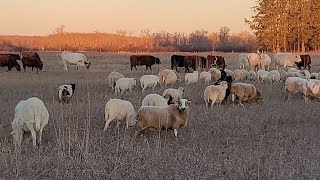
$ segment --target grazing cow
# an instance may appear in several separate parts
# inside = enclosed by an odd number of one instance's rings
[[[256,53],[247,53],[248,62],[251,69],[251,70],[258,71],[260,68],[261,64],[261,60],[260,56]]]
[[[301,61],[302,62],[295,62],[297,66],[300,70],[302,70],[301,67],[304,67],[305,70],[307,66],[309,71],[310,71],[311,65],[311,59],[310,55],[300,55]]]
[[[73,96],[75,89],[75,84],[73,83],[71,84],[67,84],[59,86],[58,90],[59,98],[59,103],[66,103],[64,102],[69,103],[72,96]]]
[[[221,69],[224,70],[226,66],[224,57],[220,56],[215,56],[209,55],[207,56],[208,66],[211,67],[216,67]]]
[[[90,68],[91,62],[89,62],[87,58],[84,54],[80,53],[66,52],[62,52],[61,55],[62,64],[63,64],[65,72],[66,71],[68,71],[67,66],[67,64],[72,65],[76,65],[76,70],[78,70],[80,66],[83,66],[87,68],[88,70],[89,66]]]
[[[289,67],[291,67],[295,64],[293,63],[297,63],[301,62],[301,60],[300,56],[295,54],[289,53],[275,53],[274,56],[275,61],[276,65],[276,67],[277,71],[280,66],[284,68]]]
[[[176,71],[179,72],[177,68],[179,67],[183,67],[185,66],[184,63],[184,57],[186,56],[180,55],[172,55],[171,58],[171,68],[173,71],[174,67]]]
[[[17,69],[15,70],[21,71],[20,66],[17,62],[17,60],[20,60],[20,56],[16,54],[0,54],[0,66],[3,67],[7,66],[8,68],[7,72],[8,71],[12,71],[10,70],[14,67]]]
[[[38,70],[42,70],[43,66],[43,62],[42,62],[38,53],[36,52],[23,52],[22,55],[22,59],[21,59],[25,73],[26,71],[26,67],[31,67],[33,72],[33,68],[36,68],[37,70],[37,74],[38,72]]]
[[[148,68],[149,67],[152,72],[152,70],[151,66],[154,64],[161,64],[161,63],[160,59],[150,55],[131,55],[130,57],[130,61],[131,71],[133,67],[137,70],[136,66],[138,65],[139,66],[146,65],[146,71]]]

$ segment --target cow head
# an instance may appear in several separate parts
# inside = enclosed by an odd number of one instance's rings
[[[295,63],[298,63],[302,61],[300,55],[295,55],[294,60]]]
[[[159,58],[156,58],[155,61],[156,64],[161,64],[161,62]]]
[[[39,61],[39,65],[38,66],[39,70],[42,70],[43,68],[43,62],[41,61]]]

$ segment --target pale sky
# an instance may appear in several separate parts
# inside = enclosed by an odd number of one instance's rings
[[[251,29],[244,22],[244,18],[250,18],[253,14],[251,7],[255,5],[254,0],[0,0],[0,16],[1,18],[0,35],[46,35],[52,33],[57,26],[61,25],[65,25],[65,30],[69,32],[91,32],[96,31],[112,33],[119,29],[123,29],[132,31],[134,35],[139,35],[142,29],[149,29],[153,32],[159,32],[163,31],[172,32],[181,32],[188,33],[200,29],[204,29],[210,32],[218,32],[220,27],[225,26],[231,27],[231,32],[238,32]]]

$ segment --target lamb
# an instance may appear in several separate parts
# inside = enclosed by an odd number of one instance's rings
[[[105,108],[105,120],[106,122],[103,130],[106,131],[110,123],[114,120],[122,121],[126,121],[126,128],[127,128],[136,124],[134,107],[133,106],[131,102],[119,99],[111,99],[106,103]],[[119,124],[120,123],[117,123],[117,127]]]
[[[197,83],[199,78],[198,77],[198,71],[194,71],[193,73],[186,73],[185,76],[185,83],[188,84],[193,83]]]
[[[234,81],[243,81],[245,79],[245,75],[244,75],[243,71],[239,70],[235,70],[233,73],[233,77]]]
[[[199,80],[206,83],[210,83],[211,79],[211,73],[204,71],[200,73],[200,75]]]
[[[259,70],[258,69],[257,74],[258,81],[263,81],[267,80],[269,72],[264,70]]]
[[[241,71],[242,71],[244,75],[244,79],[248,79],[250,75],[250,73],[245,69],[241,69]],[[251,71],[253,71],[252,69]]]
[[[162,95],[166,100],[168,104],[173,104],[179,101],[182,97],[184,93],[185,89],[183,87],[179,87],[178,89],[169,88],[165,90],[164,91]]]
[[[238,99],[239,103],[242,107],[245,106],[241,103],[244,102],[250,102],[254,101],[258,102],[262,99],[260,91],[256,89],[256,88],[253,84],[239,83],[234,83],[231,88],[231,90],[233,106],[236,98]]]
[[[166,99],[165,99],[161,96],[157,94],[149,94],[146,96],[145,97],[142,102],[142,106],[151,106],[166,107],[168,106],[167,101]]]
[[[276,82],[280,82],[281,77],[280,72],[276,70],[273,70],[269,72],[267,78],[270,83]]]
[[[155,75],[143,75],[140,79],[141,89],[142,87],[142,92],[148,87],[152,87],[153,91],[154,89],[157,84],[159,80],[159,77]]]
[[[116,84],[117,80],[121,78],[125,78],[126,77],[122,74],[118,72],[114,71],[112,72],[108,75],[108,79],[109,85],[111,88],[113,90]]]
[[[208,106],[208,102],[209,104],[210,100],[212,101],[211,104],[211,108],[213,108],[214,103],[218,102],[217,103],[218,107],[221,106],[221,103],[224,99],[226,95],[226,90],[228,87],[228,83],[226,81],[222,81],[221,83],[220,81],[220,85],[211,85],[206,88],[204,92],[204,100],[207,108]]]
[[[207,71],[210,73],[211,73],[212,77],[211,79],[214,81],[218,81],[221,77],[221,71],[219,69],[215,68],[212,68]]]
[[[288,95],[288,93],[294,94],[303,93],[304,91],[303,86],[304,88],[304,83],[305,85],[308,81],[308,80],[300,78],[301,77],[288,77],[285,82],[284,91],[286,93],[285,96],[288,97],[289,100],[290,98]]]
[[[31,132],[33,142],[33,146],[37,146],[37,139],[38,141],[38,146],[41,145],[42,135],[43,130],[44,128],[48,123],[49,118],[49,114],[47,109],[43,101],[36,97],[32,97],[28,99],[20,101],[15,108],[15,116],[13,121],[11,125],[12,125],[12,131],[11,133],[13,137],[15,145],[20,146],[21,146],[22,141],[24,132]],[[36,137],[36,132],[38,132],[38,140]]]
[[[251,70],[249,72],[248,79],[251,80],[257,80],[257,73],[255,71]]]
[[[133,87],[136,86],[136,80],[133,78],[119,78],[121,79],[117,80],[115,88],[115,93],[119,93],[117,92],[123,93],[128,90],[128,91],[132,92]]]
[[[71,84],[67,84],[59,86],[58,90],[59,102],[60,103],[65,103],[65,102],[69,103],[72,96],[73,96],[75,89],[75,84],[73,83]]]
[[[179,76],[177,72],[173,70],[169,69],[166,69],[164,68],[160,70],[158,75],[159,79],[159,83],[165,86],[166,87],[173,84],[177,81]]]
[[[139,110],[137,114],[137,121],[138,129],[136,132],[134,137],[143,132],[147,128],[151,130],[156,129],[161,132],[161,129],[173,129],[175,137],[177,137],[178,132],[177,130],[182,127],[186,126],[189,118],[190,110],[188,106],[191,102],[186,99],[180,99],[177,103],[169,105],[168,107],[145,106],[142,106]]]

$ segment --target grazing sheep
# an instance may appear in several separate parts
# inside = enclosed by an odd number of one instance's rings
[[[159,131],[162,129],[172,129],[174,130],[174,134],[177,138],[178,131],[177,130],[182,127],[186,126],[188,121],[190,110],[188,106],[191,102],[186,99],[180,99],[177,103],[169,105],[168,107],[145,106],[142,106],[139,110],[137,114],[137,121],[138,129],[134,136],[136,136],[141,133],[147,128],[151,130],[156,129]]]
[[[302,93],[303,95],[304,91],[303,88],[304,84],[307,84],[308,80],[298,77],[288,77],[285,82],[284,91],[285,93],[285,97],[289,97],[287,98],[290,99],[290,96],[288,96],[288,93],[295,94]]]
[[[299,72],[301,71],[295,68],[292,67],[288,69],[287,72],[287,73],[294,72]]]
[[[287,76],[287,72],[281,69],[279,71],[280,75],[280,79],[284,82],[286,80]]]
[[[310,78],[311,79],[319,79],[319,73],[311,73]]]
[[[177,81],[179,76],[177,72],[173,70],[169,69],[166,69],[164,68],[160,70],[158,75],[159,79],[159,82],[160,84],[165,86],[166,87],[173,84]]]
[[[260,69],[261,64],[261,60],[259,55],[256,53],[247,53],[247,56],[248,60],[251,70],[253,70],[258,71],[256,70]]]
[[[224,71],[225,71],[227,76],[229,76],[233,77],[233,71],[228,69],[224,69]]]
[[[208,72],[204,71],[200,73],[199,81],[207,83],[210,83],[211,79],[211,74]]]
[[[131,92],[132,92],[133,87],[136,86],[136,80],[133,78],[119,78],[121,79],[117,80],[115,88],[115,93],[123,93],[127,90]]]
[[[235,70],[233,73],[233,77],[234,81],[243,81],[245,79],[245,75],[244,75],[243,71],[239,70]]]
[[[184,93],[185,89],[183,87],[179,87],[178,89],[169,88],[165,90],[164,91],[162,95],[166,100],[168,104],[173,104],[179,101],[182,97]]]
[[[248,79],[251,80],[257,80],[257,73],[255,71],[251,70],[249,72]]]
[[[309,97],[314,97],[320,99],[320,80],[314,79],[309,80],[306,84],[305,82],[303,85],[303,89],[305,98],[306,101],[308,98]]]
[[[42,144],[41,143],[42,135],[43,128],[48,124],[49,116],[49,114],[47,109],[43,101],[38,98],[34,97],[19,102],[15,108],[15,116],[13,121],[11,125],[12,125],[12,131],[11,133],[14,139],[15,145],[20,146],[22,142],[24,132],[31,132],[33,142],[33,146],[36,146],[38,140],[38,145]],[[39,132],[38,139],[36,138],[36,132]]]
[[[157,84],[159,80],[159,77],[155,75],[144,75],[140,78],[141,88],[142,88],[142,92],[148,87],[152,87],[153,91],[154,89]]]
[[[135,113],[134,108],[131,102],[119,99],[111,99],[106,103],[105,108],[105,122],[106,120],[105,126],[103,130],[106,131],[110,123],[114,120],[122,121],[126,121],[126,127],[132,126],[135,125]],[[120,123],[117,123],[117,127],[119,124]]]
[[[242,53],[240,54],[239,55],[239,59],[240,69],[245,69],[249,66],[248,55],[247,54],[249,53]]]
[[[267,80],[269,72],[264,70],[258,70],[257,73],[257,77],[258,81],[263,81]]]
[[[281,77],[280,72],[276,70],[273,70],[269,72],[267,78],[270,83],[279,82],[280,82]]]
[[[311,73],[310,75],[309,71],[305,70],[300,71],[300,70],[296,72],[294,71],[292,71],[287,73],[287,77],[298,77],[309,80],[311,77]]]
[[[148,94],[142,101],[142,106],[151,106],[166,107],[168,106],[167,101],[166,99],[165,99],[161,96],[157,94]]]
[[[231,88],[232,99],[233,105],[234,106],[235,99],[238,99],[240,105],[243,106],[242,102],[250,102],[254,101],[259,102],[261,98],[261,94],[256,88],[253,84],[239,83],[234,83]]]
[[[198,71],[194,71],[193,73],[186,73],[185,76],[185,83],[189,84],[192,83],[197,83],[199,78],[198,77]]]
[[[307,70],[302,70],[301,73],[302,73],[304,77],[302,77],[308,80],[311,78],[311,75],[309,71]]]
[[[224,99],[226,95],[226,90],[228,87],[228,83],[226,81],[222,81],[221,83],[220,81],[220,85],[211,85],[206,88],[204,92],[204,99],[206,107],[208,107],[208,103],[209,103],[211,99],[211,108],[213,108],[215,102],[216,103],[217,101],[218,108],[221,104],[221,103]]]
[[[245,69],[241,69],[241,71],[242,71],[244,75],[244,79],[248,79],[250,75],[249,72]],[[251,71],[253,71],[252,69]]]
[[[221,77],[221,71],[219,69],[215,68],[211,68],[207,71],[210,73],[211,73],[212,77],[211,76],[212,81],[216,81],[215,82],[219,80]]]
[[[125,78],[126,77],[122,74],[118,72],[114,71],[112,72],[108,75],[108,79],[109,85],[111,88],[113,90],[116,84],[117,80],[121,78]]]
[[[65,103],[65,102],[69,103],[72,96],[73,96],[75,89],[75,85],[73,82],[72,84],[68,84],[59,86],[58,90],[59,102],[60,103]]]

